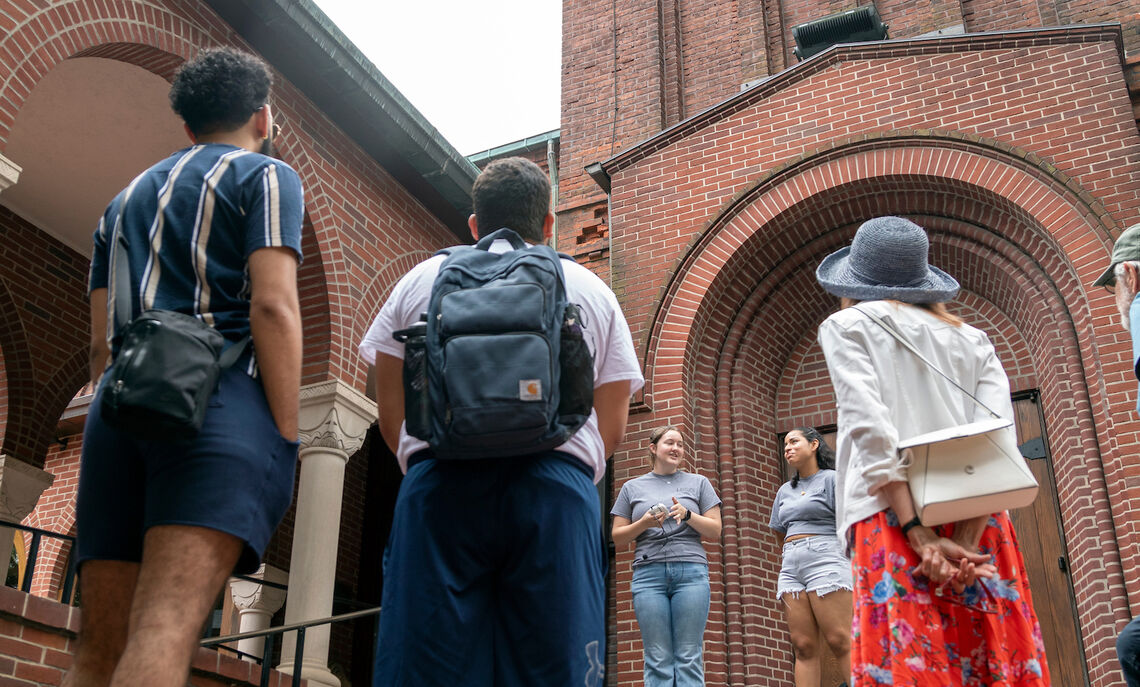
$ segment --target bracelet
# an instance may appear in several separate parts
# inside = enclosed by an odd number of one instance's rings
[[[902,532],[905,538],[911,529],[922,525],[920,518],[917,515],[910,520],[903,524],[901,527]]]
[[[681,519],[682,523],[687,521],[691,518],[692,512],[692,511],[687,509],[686,511],[686,515]]]

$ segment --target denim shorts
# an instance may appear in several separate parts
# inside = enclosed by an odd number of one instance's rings
[[[217,389],[211,397],[202,428],[195,439],[182,443],[141,440],[107,425],[100,415],[100,399],[108,374],[91,404],[85,428],[77,503],[77,564],[89,560],[141,561],[144,533],[154,525],[185,525],[209,528],[233,535],[245,542],[235,573],[255,572],[267,543],[291,503],[299,443],[282,438],[271,415],[261,383],[232,366],[223,372]]]
[[[819,535],[786,542],[783,548],[782,566],[778,578],[777,599],[788,593],[815,592],[819,597],[841,589],[853,590],[853,579],[850,559],[845,554],[836,536]]]

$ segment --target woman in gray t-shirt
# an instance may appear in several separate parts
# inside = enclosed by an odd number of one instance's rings
[[[851,565],[837,537],[835,510],[835,486],[834,453],[815,428],[801,427],[789,431],[785,437],[785,459],[797,474],[777,491],[769,523],[782,550],[782,564],[777,587],[777,598],[782,599],[795,654],[795,687],[818,687],[821,683],[821,666],[818,642],[820,631],[838,660],[843,675],[850,675],[850,660],[853,579]]]
[[[709,608],[709,587],[707,557],[700,539],[718,540],[721,532],[720,501],[708,479],[679,469],[684,456],[683,438],[678,428],[667,426],[656,430],[650,436],[649,452],[651,471],[624,484],[611,511],[613,518],[612,537],[617,548],[625,547],[636,540],[632,587],[634,608],[642,637],[644,653],[644,684],[648,687],[704,686],[702,644]]]

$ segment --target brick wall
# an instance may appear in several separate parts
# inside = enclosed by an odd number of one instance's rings
[[[23,524],[59,534],[75,535],[75,498],[78,486],[79,462],[82,446],[82,434],[61,437],[49,450],[43,469],[55,477],[53,484],[44,491],[35,510],[24,520]],[[72,546],[65,540],[48,537],[42,537],[31,589],[32,594],[57,599],[61,593]]]
[[[13,589],[0,587],[0,687],[59,687],[65,672],[71,667],[81,610],[26,594]],[[260,683],[260,666],[212,650],[200,649],[192,664],[188,687],[251,687]],[[273,687],[286,687],[292,683],[289,676],[271,670],[269,684]]]
[[[41,467],[57,420],[68,402],[85,381],[89,332],[86,296],[87,259],[0,206],[0,274],[0,345],[3,349],[6,393],[4,403],[7,409],[1,452]]]
[[[956,306],[970,321],[989,329],[1015,389],[1041,389],[1077,601],[1078,618],[1094,685],[1119,685],[1110,642],[1140,590],[1135,576],[1137,496],[1122,458],[1134,451],[1140,425],[1130,413],[1129,395],[1134,392],[1126,337],[1114,321],[1108,295],[1087,287],[1104,266],[1113,236],[1140,210],[1140,185],[1134,183],[1137,136],[1113,31],[1090,29],[1070,35],[1044,32],[1018,40],[963,38],[905,47],[840,49],[831,60],[792,71],[610,160],[613,281],[647,365],[646,411],[631,417],[629,439],[615,459],[615,485],[645,470],[634,440],[667,421],[688,429],[694,468],[710,477],[724,500],[724,537],[711,562],[714,608],[707,635],[709,684],[788,685],[791,665],[781,612],[772,599],[778,552],[763,522],[780,477],[774,438],[793,424],[831,424],[835,416],[825,370],[814,339],[815,328],[837,304],[814,284],[814,268],[823,256],[848,242],[860,220],[886,212],[907,214],[929,229],[932,261],[959,277],[965,291]],[[625,577],[630,554],[619,551],[616,582],[617,654],[612,671],[620,685],[640,680],[640,645]],[[934,84],[954,73],[951,97]]]
[[[4,362],[3,351],[0,349],[0,435],[4,434],[6,429],[8,410],[8,397],[7,380],[8,376],[6,371]]]
[[[605,223],[605,197],[584,171],[587,165],[603,160],[737,93],[743,83],[776,74],[794,64],[792,26],[864,4],[870,0],[732,0],[725,2],[665,0],[656,3],[616,0],[610,5],[563,2],[562,147],[560,162],[563,190],[558,209],[564,250],[573,248],[578,237]],[[1122,22],[1124,45],[1130,53],[1140,48],[1140,0],[1069,0],[1057,3],[1040,0],[879,0],[874,3],[893,39],[912,37],[962,23],[969,32],[999,31],[1102,22]]]
[[[335,377],[363,389],[364,368],[353,351],[369,320],[360,313],[374,313],[379,307],[378,297],[390,287],[395,276],[384,268],[411,255],[428,254],[455,241],[453,235],[293,86],[278,75],[275,84],[275,103],[288,125],[280,140],[281,157],[299,171],[306,191],[307,214],[303,239],[305,260],[299,272],[306,329],[304,383]],[[6,87],[0,112],[0,148],[26,95],[55,63],[75,54],[126,60],[169,79],[174,67],[202,46],[235,43],[234,32],[202,3],[149,4],[127,0],[104,2],[84,0],[66,5],[11,7],[9,24],[0,46],[22,56],[5,62],[0,72]],[[81,339],[81,344],[64,346],[72,352],[85,346],[86,306],[83,302],[78,323],[54,322],[50,330]],[[86,269],[85,256],[67,256],[80,277],[60,288],[58,298],[82,295]],[[6,358],[18,356],[18,345],[4,346]],[[25,459],[40,462],[43,449],[32,444],[28,449],[41,454]],[[19,393],[9,374],[9,395]],[[18,222],[19,218],[0,216],[0,222]],[[17,441],[13,427],[4,440]],[[10,307],[24,310],[23,301]],[[17,409],[9,409],[9,423]],[[59,412],[46,414],[53,421]]]

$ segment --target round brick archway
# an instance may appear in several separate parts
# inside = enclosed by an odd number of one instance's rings
[[[837,303],[814,284],[814,268],[823,256],[848,242],[859,221],[882,213],[904,214],[924,224],[932,235],[932,260],[960,278],[974,308],[993,310],[1014,328],[1006,338],[1023,342],[1015,364],[1030,368],[1042,394],[1064,516],[1065,534],[1073,554],[1073,581],[1090,672],[1110,664],[1114,625],[1129,616],[1118,551],[1136,535],[1127,514],[1135,497],[1120,486],[1116,444],[1132,442],[1138,425],[1128,412],[1107,412],[1105,406],[1129,410],[1106,392],[1102,378],[1130,373],[1129,353],[1105,327],[1108,296],[1083,288],[1107,257],[1112,228],[1101,224],[1095,201],[1062,176],[1026,155],[1011,154],[980,142],[888,138],[833,148],[770,174],[722,210],[679,263],[654,319],[645,355],[651,407],[675,409],[671,418],[657,411],[653,422],[676,421],[692,428],[697,468],[714,479],[725,503],[724,545],[714,598],[722,603],[709,632],[723,634],[726,657],[709,665],[712,672],[750,675],[760,654],[787,652],[782,617],[771,598],[779,559],[766,527],[768,506],[782,476],[771,457],[774,434],[791,421],[823,425],[834,421],[833,401],[816,359],[816,394],[791,412],[779,413],[777,397],[792,357]]]

